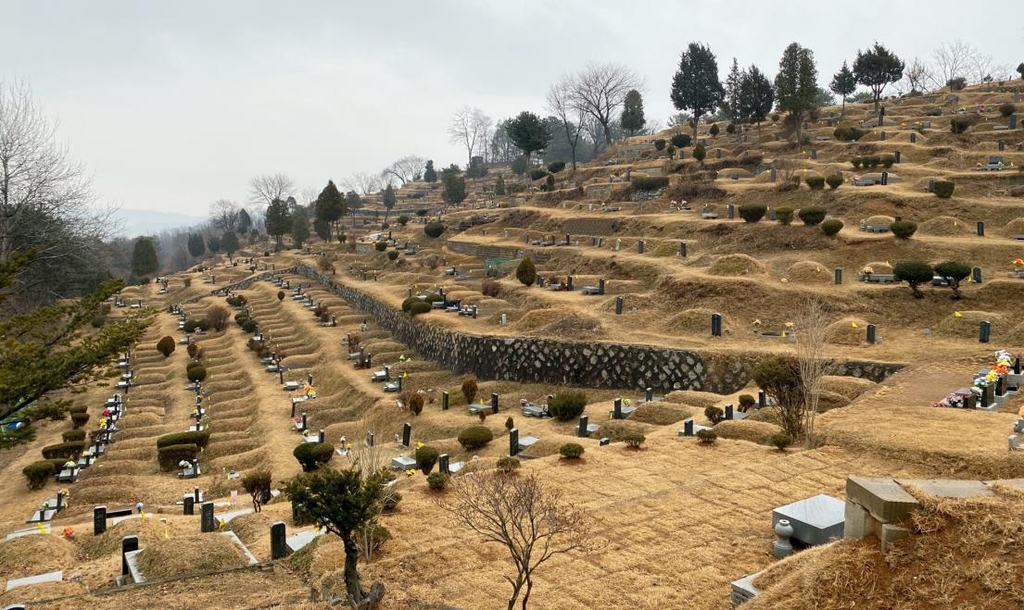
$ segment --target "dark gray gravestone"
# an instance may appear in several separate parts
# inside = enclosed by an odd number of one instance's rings
[[[325,441],[325,431],[324,429],[320,429],[319,431],[318,429],[318,443],[324,443]]]
[[[979,327],[979,342],[984,343],[988,343],[990,339],[991,329],[991,324],[988,320],[980,322]]]
[[[995,402],[994,397],[994,386],[990,384],[984,387],[982,395],[982,404],[979,406],[982,408],[987,408]]]
[[[734,408],[732,404],[727,404],[724,408],[724,420],[732,420],[734,416]]]
[[[441,410],[444,411],[448,410],[449,404],[450,399],[449,392],[443,390],[442,395]]]
[[[639,254],[644,254],[644,249],[645,247],[644,240],[641,240],[637,242],[637,250]]]
[[[977,224],[977,235],[980,237],[984,237],[985,233],[985,226],[984,221],[978,221]]]
[[[693,427],[693,422],[692,418],[686,418],[684,421],[684,425],[683,436],[694,436]]]
[[[876,325],[872,324],[868,324],[867,329],[867,342],[870,344],[876,344]]]
[[[517,456],[519,449],[519,434],[517,428],[512,428],[509,432],[509,456]]]
[[[881,179],[880,181],[883,186],[888,184],[888,172],[883,171],[881,174]]]
[[[616,314],[621,315],[623,310],[624,300],[622,296],[616,296],[615,306]]]
[[[758,389],[758,404],[759,408],[763,408],[767,406],[767,397],[766,392],[762,389]]]
[[[579,418],[577,437],[587,437],[589,433],[588,432],[589,419],[587,415],[581,415]]]
[[[448,463],[448,453],[443,453],[437,457],[437,471],[443,474],[451,474],[451,468]]]
[[[196,486],[193,490],[193,499],[195,503],[197,503],[201,501],[201,496],[202,496],[200,487]]]
[[[810,159],[812,160],[816,160],[817,158],[817,150],[813,148],[810,151]]]
[[[995,392],[997,396],[1005,396],[1007,392],[1007,380],[1005,375],[999,375],[997,379]]]
[[[680,256],[684,258],[687,257],[687,246],[686,242],[680,242]]]
[[[369,431],[366,433],[365,444],[368,447],[373,447],[374,445],[374,433]]]
[[[769,175],[769,179],[772,183],[776,182],[777,178],[777,171],[774,167],[770,169]]]
[[[972,270],[972,281],[975,283],[982,283],[982,271],[980,267],[974,267]]]
[[[194,509],[195,503],[194,498],[190,496],[186,496],[183,501],[183,515],[194,515]]]
[[[271,560],[282,559],[288,555],[288,549],[286,541],[286,524],[281,521],[277,521],[271,524],[270,532],[271,538]]]
[[[121,576],[127,576],[130,572],[126,556],[128,553],[139,550],[139,541],[138,536],[130,535],[122,538],[122,561]]]
[[[1017,128],[1018,118],[1016,114],[1012,114],[1009,118],[1009,129],[1013,130]]]
[[[1005,149],[1005,141],[1003,140],[998,140],[997,144],[998,150],[999,151],[1004,151]]]
[[[718,313],[712,314],[711,331],[712,336],[722,336],[722,316]]]
[[[216,522],[214,516],[214,506],[213,502],[205,502],[201,504],[201,533],[214,532],[216,529]]]
[[[716,159],[721,159],[722,153],[721,149],[719,148],[720,149],[716,149]]]
[[[881,131],[879,135],[879,140],[882,141],[886,140],[886,133],[885,131]]]
[[[307,428],[307,413],[302,411],[301,416],[301,431],[305,432]]]
[[[105,533],[106,529],[107,510],[106,506],[95,506],[93,514],[93,531],[94,535],[99,535]]]
[[[622,402],[621,398],[616,398],[613,402],[613,419],[622,419]]]
[[[927,189],[928,192],[934,192],[934,188],[935,180],[933,179],[929,179]]]
[[[645,388],[645,401],[648,402],[652,402],[653,400],[653,388],[649,387]]]
[[[834,271],[834,284],[838,285],[842,285],[842,268],[836,268]]]
[[[895,151],[894,154],[894,162],[897,164],[901,163],[901,151]]]
[[[771,221],[775,221],[777,219],[777,215],[776,210],[773,208],[769,210],[769,218]]]
[[[605,293],[605,281],[602,277],[598,283],[598,294],[603,296]]]
[[[574,291],[574,278],[572,275],[568,275],[567,278],[567,290],[570,291]]]
[[[404,423],[403,427],[402,438],[402,445],[406,447],[410,447],[411,435],[411,423]]]
[[[911,134],[910,132],[910,143],[916,143],[917,139],[917,134],[916,132],[912,132]]]
[[[728,204],[727,209],[727,218],[731,220],[735,218],[735,208],[734,204]]]
[[[492,414],[497,414],[499,411],[499,397],[498,393],[491,393],[491,406]]]

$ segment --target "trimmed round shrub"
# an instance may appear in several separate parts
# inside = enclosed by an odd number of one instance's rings
[[[694,148],[693,155],[694,159],[701,163],[702,163],[705,158],[707,153],[704,144],[698,143]]]
[[[665,139],[660,138],[653,141],[656,150],[661,151],[665,149],[667,143]]]
[[[428,488],[434,491],[443,491],[447,486],[450,480],[450,475],[440,472],[430,473],[427,479]]]
[[[1002,104],[998,107],[999,114],[1004,117],[1008,117],[1016,112],[1016,107],[1014,103],[1007,102]]]
[[[933,185],[933,193],[940,198],[950,198],[953,194],[955,187],[955,182],[944,180],[936,180]]]
[[[851,164],[855,170],[860,168],[863,162],[863,158],[861,157],[853,157],[850,161]]]
[[[745,411],[752,407],[756,404],[756,400],[754,396],[749,394],[742,394],[738,396],[738,403],[741,411]]]
[[[699,444],[715,444],[717,439],[717,434],[713,430],[709,429],[702,429],[697,432],[696,435]]]
[[[54,463],[49,460],[43,460],[31,463],[23,468],[22,472],[26,479],[27,486],[31,490],[37,490],[43,488],[50,478],[55,474]]]
[[[566,165],[564,161],[556,161],[551,163],[547,167],[548,171],[553,174],[563,171]]]
[[[417,302],[420,302],[420,299],[413,297],[409,297],[403,301],[401,307],[403,311],[408,313],[410,310],[412,305]]]
[[[748,223],[755,223],[762,219],[767,211],[767,206],[762,204],[750,203],[739,206],[738,213],[743,220]]]
[[[205,331],[209,329],[209,326],[206,320],[187,320],[184,325],[183,331],[190,334],[195,332],[199,330]]]
[[[157,438],[157,447],[160,448],[181,444],[189,444],[194,445],[201,449],[207,447],[211,433],[207,430],[201,431],[191,431],[168,434]]]
[[[304,442],[296,447],[293,451],[293,455],[299,462],[304,472],[309,472],[330,461],[334,454],[334,447],[329,443],[310,443]]]
[[[820,206],[808,206],[799,210],[798,215],[802,222],[807,226],[814,226],[819,224],[825,220],[826,214],[825,208]]]
[[[511,456],[507,456],[498,459],[496,463],[496,468],[501,472],[505,474],[511,474],[520,468],[521,464],[519,459]]]
[[[783,451],[793,443],[793,439],[790,435],[783,432],[783,433],[774,434],[769,439],[769,443],[774,446],[780,451]]]
[[[90,417],[89,413],[83,412],[77,413],[71,413],[71,419],[73,427],[77,429],[82,427],[89,421]]]
[[[387,248],[387,243],[383,241],[379,241],[375,242],[374,247],[377,252],[384,252]]]
[[[623,435],[622,439],[627,448],[636,449],[640,448],[646,440],[646,436],[638,431],[630,431]]]
[[[243,312],[235,313],[234,321],[240,326],[246,321],[251,319],[248,313]]]
[[[584,447],[577,443],[564,443],[559,449],[559,453],[563,459],[571,460],[580,459],[584,453]]]
[[[416,467],[422,471],[424,475],[428,475],[431,471],[438,460],[440,453],[436,448],[427,445],[418,448],[415,453]]]
[[[724,420],[724,410],[716,406],[709,406],[704,409],[704,414],[711,424],[715,425]]]
[[[411,316],[416,316],[424,313],[431,312],[432,306],[430,303],[422,301],[418,301],[410,306],[409,312]]]
[[[170,356],[175,351],[176,343],[172,337],[168,336],[165,336],[157,342],[156,347],[157,351],[161,353],[165,358]]]
[[[276,296],[279,301],[283,301],[286,295],[284,291],[283,290],[279,290]]]
[[[824,234],[831,237],[836,235],[843,228],[844,224],[841,220],[835,218],[826,220],[821,223],[821,228]]]
[[[207,372],[205,368],[201,363],[193,362],[188,365],[186,372],[187,377],[190,382],[201,382],[205,380],[207,376]]]
[[[777,220],[779,224],[787,226],[791,224],[794,216],[794,211],[792,207],[784,206],[776,209],[775,211]]]
[[[255,332],[258,328],[258,323],[250,318],[245,320],[241,325],[241,330],[247,333],[251,333]]]
[[[899,221],[895,221],[890,224],[890,230],[896,238],[903,239],[908,239],[913,236],[917,229],[917,225],[914,221],[900,220]]]
[[[579,391],[574,391],[556,394],[549,400],[548,405],[550,414],[559,421],[567,422],[577,419],[584,411],[586,404],[586,397],[584,393]]]
[[[181,461],[192,461],[198,458],[199,450],[197,446],[193,444],[177,444],[164,447],[158,448],[158,462],[162,471],[169,472],[175,470],[179,465]]]
[[[887,169],[891,168],[894,163],[895,165],[895,156],[891,154],[884,154],[880,156],[880,162],[883,167]]]
[[[842,174],[837,173],[826,177],[825,181],[831,190],[837,189],[844,181]]]
[[[83,404],[78,404],[72,406],[68,408],[68,413],[72,414],[77,413],[83,413],[87,412],[87,406]]]
[[[429,221],[424,226],[424,232],[428,237],[435,238],[439,237],[443,233],[445,229],[444,225],[439,221]]]
[[[718,123],[713,123],[710,127],[709,132],[712,137],[718,137],[716,136],[720,134],[720,129],[717,124]]]
[[[186,350],[189,358],[194,359],[196,358],[198,354],[199,348],[198,344],[194,343],[188,343]]]
[[[413,393],[410,397],[408,401],[408,408],[413,414],[418,416],[422,411],[424,407],[424,400],[422,395],[418,393]]]
[[[536,181],[545,178],[548,174],[547,170],[539,168],[530,171],[530,176],[531,180]]]
[[[737,127],[735,123],[731,122],[727,124],[726,129],[726,133],[731,135],[736,133],[737,129]]]
[[[73,429],[69,430],[62,431],[62,439],[65,443],[69,442],[84,441],[86,437],[86,431],[79,429]]]
[[[690,134],[681,133],[677,133],[672,136],[670,140],[673,146],[680,148],[684,148],[690,146],[692,141]]]
[[[805,183],[813,190],[820,190],[824,189],[825,183],[825,178],[820,176],[809,176],[805,178]]]
[[[493,434],[491,430],[485,426],[472,426],[465,429],[459,434],[457,439],[460,445],[468,451],[472,451],[480,449],[486,446],[493,438]]]
[[[841,141],[857,141],[867,133],[866,131],[856,127],[839,127],[834,130],[833,135],[835,138]]]
[[[531,286],[536,280],[536,269],[535,265],[530,257],[524,257],[517,267],[516,272],[516,277],[524,286]]]
[[[387,256],[388,260],[393,261],[397,260],[399,256],[399,252],[394,250],[387,252]]]
[[[404,214],[397,216],[396,222],[403,227],[407,225],[410,219],[410,217]]]
[[[478,383],[472,378],[466,378],[461,385],[461,391],[468,406],[474,402],[478,389]]]
[[[83,440],[77,441],[64,442],[57,444],[46,446],[42,448],[42,454],[44,458],[49,460],[66,459],[77,459],[86,448],[86,443]]]

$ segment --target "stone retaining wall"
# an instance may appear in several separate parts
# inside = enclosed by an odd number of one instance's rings
[[[428,325],[424,320],[416,320],[359,289],[339,282],[306,265],[300,264],[293,269],[283,269],[273,273],[294,272],[319,283],[374,319],[377,324],[422,356],[453,372],[473,374],[484,379],[501,379],[604,388],[637,389],[652,387],[658,392],[668,392],[674,389],[702,390],[724,394],[736,392],[749,384],[754,357],[747,354],[715,354],[668,348],[599,342],[587,343],[525,337],[493,337],[470,335]],[[843,362],[838,373],[880,381],[903,366],[898,364],[866,362]],[[272,273],[252,278],[235,286],[265,278]]]

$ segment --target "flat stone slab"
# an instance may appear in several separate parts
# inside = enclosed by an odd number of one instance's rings
[[[824,493],[774,509],[772,515],[772,524],[773,528],[781,519],[788,519],[794,530],[793,538],[811,546],[826,543],[831,540],[843,537],[845,520],[845,503]]]
[[[899,479],[895,481],[902,486],[913,486],[930,495],[945,498],[967,498],[983,496],[991,497],[995,495],[982,481],[968,480],[945,480],[923,479]]]
[[[848,476],[846,486],[846,499],[855,503],[865,509],[876,519],[884,523],[898,523],[908,516],[910,512],[919,506],[919,502],[892,479],[872,478]]]
[[[145,578],[139,569],[137,563],[137,555],[142,551],[141,550],[133,551],[123,554],[133,581],[136,584],[145,582]]]
[[[753,582],[761,573],[759,572],[731,582],[731,594],[730,599],[732,607],[734,608],[747,601],[752,599],[762,592],[754,586]]]
[[[399,456],[391,459],[391,468],[394,470],[405,470],[416,467],[416,461],[414,458],[407,456]]]
[[[63,571],[55,571],[47,573],[15,579],[11,579],[7,581],[6,587],[5,591],[9,591],[15,588],[32,585],[54,582],[63,582]]]
[[[520,450],[525,450],[537,443],[540,439],[536,437],[532,436],[527,436],[519,439],[518,446]]]
[[[1019,489],[1024,490],[1024,478],[1019,478],[1015,479],[1010,479],[1000,480],[986,481],[984,482],[986,486],[990,486],[996,484],[1012,487]]]
[[[254,509],[250,507],[225,513],[216,517],[224,523],[228,523],[235,518],[249,514],[253,514]]]
[[[246,558],[249,565],[254,565],[258,563],[258,561],[255,557],[237,536],[234,532],[229,531],[227,532],[222,532],[222,534],[230,539],[242,551]]]
[[[286,540],[286,545],[292,553],[296,552],[300,550],[322,535],[323,532],[313,529],[300,532],[288,537]]]
[[[5,540],[10,540],[16,538],[33,535],[38,535],[42,534],[47,535],[52,533],[49,524],[43,524],[43,528],[36,527],[28,529],[20,530],[7,534]]]

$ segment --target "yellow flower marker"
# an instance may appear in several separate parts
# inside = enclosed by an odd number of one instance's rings
[[[858,324],[854,321],[851,322],[851,327],[854,328],[858,328]]]
[[[962,316],[961,312],[959,311],[955,311],[953,315],[956,318],[961,318]]]

